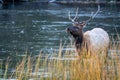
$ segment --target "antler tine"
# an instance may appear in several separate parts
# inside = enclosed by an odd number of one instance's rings
[[[78,16],[78,9],[80,8],[77,8],[75,18],[74,16],[74,21]]]
[[[70,19],[73,23],[74,22],[72,18],[71,17],[70,12],[69,10],[68,17],[69,15],[69,21]]]
[[[75,17],[72,19],[70,13],[71,15],[70,10],[68,16],[69,14],[69,20],[70,20],[74,23],[76,18],[78,17],[78,9],[80,8],[77,8]]]
[[[95,14],[91,13],[91,17],[85,22],[88,23],[91,19],[95,19],[94,18],[98,13],[100,10],[100,5],[98,5],[98,9]],[[93,15],[92,16],[92,14],[93,14]]]

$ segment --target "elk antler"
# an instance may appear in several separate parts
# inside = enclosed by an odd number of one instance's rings
[[[100,10],[100,5],[98,5],[98,9],[95,14],[91,13],[91,15],[89,19],[85,21],[87,25],[87,23],[91,20],[94,19],[94,18],[98,13]]]
[[[71,18],[71,17],[70,13],[71,14],[69,10],[68,17],[69,15],[69,20],[70,20],[74,23],[76,19],[78,16],[78,10],[79,8],[76,9],[76,14],[74,18]]]

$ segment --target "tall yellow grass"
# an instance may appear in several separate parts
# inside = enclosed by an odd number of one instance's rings
[[[66,51],[64,56],[62,57],[60,56],[63,48],[61,46],[57,56],[55,53],[51,58],[49,55],[47,55],[45,56],[40,53],[40,55],[32,57],[31,56],[27,56],[23,57],[22,61],[17,64],[15,68],[15,71],[9,76],[7,76],[7,70],[9,66],[9,63],[6,64],[6,69],[4,73],[4,79],[9,79],[26,80],[62,80],[120,80],[120,58],[118,50],[119,52],[120,50],[120,43],[110,43],[110,47],[108,53],[108,57],[103,56],[95,54],[93,55],[84,55],[85,57],[82,56],[80,57],[79,58],[73,55],[71,55],[75,53],[75,51]],[[106,54],[107,51],[104,51],[100,53]],[[119,40],[120,42],[120,39]]]

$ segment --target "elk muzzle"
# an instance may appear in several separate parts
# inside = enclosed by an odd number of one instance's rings
[[[66,30],[66,32],[69,33],[74,36],[75,34],[76,36],[79,35],[79,31],[80,31],[78,27],[72,26],[68,27]]]

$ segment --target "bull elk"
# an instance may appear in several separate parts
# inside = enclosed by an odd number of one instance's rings
[[[69,11],[69,20],[71,20],[73,24],[74,25],[67,28],[67,32],[69,32],[73,37],[75,41],[75,44],[76,50],[78,54],[78,56],[80,56],[83,50],[84,49],[85,49],[91,53],[93,54],[99,52],[97,51],[102,51],[107,49],[109,45],[109,42],[110,40],[107,32],[101,28],[95,28],[91,30],[84,32],[83,33],[83,29],[86,25],[91,19],[95,19],[94,18],[98,13],[100,11],[100,7],[98,4],[98,10],[94,13],[96,14],[92,14],[88,20],[81,22],[76,21],[74,20],[78,19],[78,8],[77,8],[75,17],[73,18],[72,19]]]

